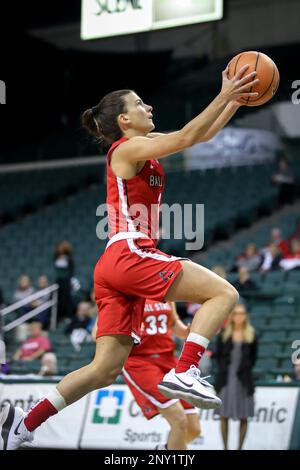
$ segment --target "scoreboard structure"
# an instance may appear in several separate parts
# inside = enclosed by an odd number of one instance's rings
[[[103,38],[175,27],[191,24],[213,21],[222,19],[223,15],[223,0],[82,0],[81,29],[81,39],[86,40]]]

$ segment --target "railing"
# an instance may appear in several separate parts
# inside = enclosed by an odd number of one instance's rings
[[[13,304],[0,310],[0,341],[6,332],[10,331],[15,328],[32,318],[46,310],[51,308],[51,313],[50,328],[52,331],[56,329],[57,319],[57,311],[58,291],[59,287],[58,284],[54,284],[33,294],[20,301],[16,302]],[[34,308],[28,312],[24,314],[18,318],[4,325],[4,317],[9,314],[10,314],[27,305],[29,305],[33,302],[49,294],[52,294],[51,299]]]

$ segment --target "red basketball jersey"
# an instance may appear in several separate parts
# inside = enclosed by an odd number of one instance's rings
[[[144,311],[142,331],[141,344],[134,347],[130,355],[130,356],[143,355],[163,354],[164,353],[173,352],[176,346],[171,334],[171,326],[173,321],[172,316],[172,308],[170,302],[163,303],[151,300],[146,300]]]
[[[142,170],[135,176],[129,179],[123,179],[115,175],[111,168],[110,163],[112,153],[117,147],[128,139],[124,137],[112,144],[108,152],[106,165],[107,169],[107,204],[110,234],[109,235],[110,240],[116,233],[121,235],[130,232],[140,232],[153,240],[157,241],[158,237],[159,221],[159,213],[164,184],[165,174],[162,165],[156,160],[147,160]]]

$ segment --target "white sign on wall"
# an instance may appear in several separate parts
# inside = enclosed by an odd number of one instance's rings
[[[66,408],[58,414],[51,418],[35,431],[34,438],[32,445],[39,448],[63,448],[77,449],[82,425],[84,421],[86,397]],[[0,384],[0,409],[6,403],[11,403],[15,406],[21,407],[24,411],[28,411],[37,401],[49,393],[55,386],[55,384],[37,384],[32,383],[28,384]]]
[[[89,39],[134,33],[150,30],[152,23],[152,0],[121,1],[82,0],[81,31],[81,39]]]
[[[95,391],[51,418],[36,430],[33,446],[43,448],[57,448],[132,449],[154,449],[156,445],[166,443],[169,427],[166,421],[158,416],[149,421],[145,419],[126,385],[114,385],[104,389]],[[249,420],[249,426],[245,444],[245,450],[288,450],[292,432],[299,391],[299,387],[257,387],[255,394],[255,417]],[[44,384],[0,384],[0,408],[3,403],[10,402],[27,410],[39,399],[49,392],[56,385]],[[200,410],[200,417],[203,439],[196,439],[188,448],[195,450],[222,450],[222,445],[219,416],[211,410]],[[229,449],[236,449],[238,444],[239,422],[230,421],[229,428]]]
[[[83,40],[116,36],[124,34],[128,34],[149,31],[153,29],[160,29],[221,19],[223,15],[223,0],[82,0],[81,29],[81,37]]]
[[[156,445],[166,443],[169,427],[165,420],[158,416],[149,421],[145,419],[136,404],[128,388],[122,385],[114,386],[93,393],[90,400],[87,417],[81,444],[82,448],[98,448],[100,441],[103,448],[128,449],[154,449]],[[299,388],[257,387],[255,398],[255,417],[249,421],[249,429],[244,448],[250,450],[258,449],[281,450],[288,449],[293,425],[299,390]],[[198,450],[196,449],[222,450],[222,445],[219,416],[210,411],[200,410],[200,416],[203,439],[196,439],[188,448]],[[229,449],[236,449],[238,442],[239,423],[230,421],[230,432]]]

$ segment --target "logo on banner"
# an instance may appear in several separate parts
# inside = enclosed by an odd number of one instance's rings
[[[121,418],[125,392],[122,390],[99,390],[97,393],[95,405],[92,420],[93,424],[109,424],[114,425],[119,423]]]
[[[111,14],[114,13],[120,13],[126,11],[128,7],[130,7],[134,10],[143,8],[140,4],[140,0],[95,0],[99,9],[96,15],[100,15],[104,12]]]

